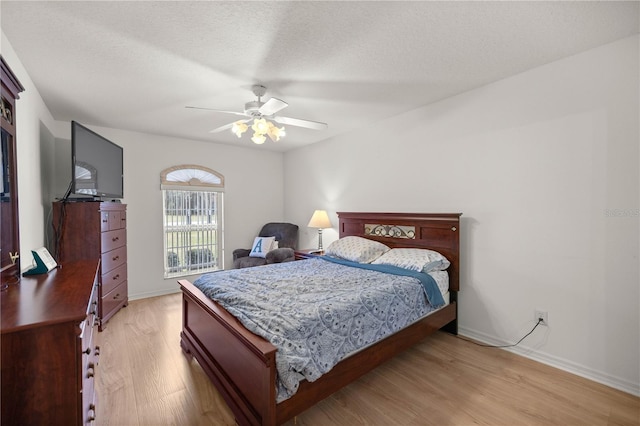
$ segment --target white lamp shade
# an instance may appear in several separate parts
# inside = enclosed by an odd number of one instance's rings
[[[315,210],[310,221],[307,226],[313,228],[317,228],[322,229],[331,228],[332,226],[330,220],[326,211],[322,210]]]

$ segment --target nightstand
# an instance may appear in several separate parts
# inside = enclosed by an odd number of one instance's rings
[[[316,249],[297,249],[299,250],[295,250],[295,260],[299,260],[311,258],[316,256],[320,256],[324,255],[324,250],[320,251]]]

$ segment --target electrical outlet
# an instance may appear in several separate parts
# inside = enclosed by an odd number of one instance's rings
[[[546,311],[539,310],[535,310],[534,317],[534,319],[537,323],[540,319],[542,320],[541,325],[548,326],[548,312]]]

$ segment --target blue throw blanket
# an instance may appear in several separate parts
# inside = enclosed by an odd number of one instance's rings
[[[444,305],[445,303],[441,293],[434,278],[428,274],[410,270],[390,265],[378,264],[366,264],[354,262],[338,258],[327,256],[323,256],[321,259],[341,264],[348,266],[377,271],[390,274],[413,277],[419,280],[423,287],[429,302],[433,307],[438,308]]]
[[[424,284],[414,277],[414,272],[391,270],[380,272],[377,265],[344,264],[325,258],[315,258],[306,260],[224,271],[207,274],[194,281],[194,285],[236,317],[247,329],[271,342],[278,350],[276,354],[277,380],[277,402],[287,399],[295,393],[301,380],[314,381],[344,358],[413,323],[440,305],[442,298],[433,279],[426,278]]]

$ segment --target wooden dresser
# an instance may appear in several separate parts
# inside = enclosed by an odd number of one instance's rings
[[[97,330],[96,318],[99,262],[85,260],[68,263],[46,274],[23,277],[19,283],[11,285],[0,293],[1,309],[1,424],[5,426],[14,425],[81,425],[91,423],[95,417],[94,373],[98,360],[99,348],[96,344]]]
[[[126,204],[111,202],[53,202],[53,223],[57,244],[57,259],[63,266],[66,262],[84,259],[96,260],[101,258],[101,267],[99,279],[98,312],[99,330],[101,331],[105,324],[119,309],[128,304],[126,225]]]

